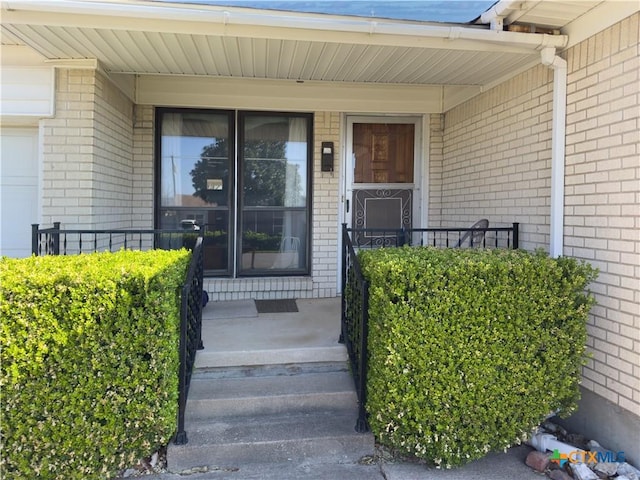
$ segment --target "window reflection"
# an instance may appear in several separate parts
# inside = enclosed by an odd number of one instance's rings
[[[168,113],[163,116],[161,145],[162,157],[162,170],[161,201],[163,206],[183,206],[187,207],[228,205],[230,188],[229,181],[230,171],[228,117],[224,115],[218,115],[174,113]]]
[[[243,273],[262,272],[306,270],[308,262],[307,183],[309,151],[309,116],[256,114],[246,114],[241,117],[242,138],[241,189],[243,197],[241,217],[241,249],[240,268]]]
[[[273,112],[239,112],[235,124],[236,112],[180,109],[158,109],[158,164],[160,171],[158,199],[158,228],[184,231],[180,238],[191,239],[204,232],[204,268],[211,274],[251,275],[308,273],[309,216],[308,191],[311,160],[310,138],[312,115],[299,113],[285,114]]]
[[[304,207],[306,203],[307,153],[307,118],[272,116],[246,117],[244,126],[243,167],[243,193],[245,206],[275,206]]]

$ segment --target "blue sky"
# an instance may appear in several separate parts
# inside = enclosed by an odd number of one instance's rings
[[[409,20],[460,23],[465,23],[473,20],[495,3],[495,0],[478,0],[474,1],[458,0],[446,0],[442,1],[430,0],[377,0],[329,1],[283,0],[279,1],[263,0],[187,0],[182,3],[194,3],[279,10],[286,10],[311,13],[323,13]]]

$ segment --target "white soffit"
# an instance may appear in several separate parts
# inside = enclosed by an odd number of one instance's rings
[[[555,29],[560,29],[576,19],[580,17],[600,4],[605,3],[603,0],[574,0],[570,1],[554,0],[530,0],[522,1],[502,0],[492,7],[493,10],[502,14],[505,25],[519,24],[526,25],[534,25],[540,27]]]
[[[640,0],[571,0],[567,1],[557,0],[500,0],[484,13],[478,23],[483,20],[487,23],[496,16],[502,17],[505,27],[514,25],[527,26],[532,26],[557,30],[568,37],[568,43],[565,48],[571,47],[616,23],[640,11]]]
[[[538,49],[547,45],[560,46],[566,43],[566,37],[508,32],[491,32],[484,27],[395,21],[349,17],[269,12],[256,10],[144,2],[78,2],[61,0],[57,2],[4,1],[2,41],[8,43],[22,42],[51,61],[97,59],[107,72],[117,74],[173,75],[382,84],[421,85],[484,86],[535,62],[539,57]]]

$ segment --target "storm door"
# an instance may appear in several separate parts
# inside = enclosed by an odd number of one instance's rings
[[[348,121],[349,134],[348,145],[351,149],[351,165],[347,168],[346,203],[346,221],[353,229],[377,229],[394,230],[413,227],[414,175],[417,146],[416,137],[417,121],[393,117],[389,118],[382,117],[369,121],[360,121],[354,118]],[[384,245],[386,241],[381,233],[363,233],[356,240],[359,245]]]

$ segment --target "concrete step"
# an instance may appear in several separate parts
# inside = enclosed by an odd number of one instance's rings
[[[374,440],[372,434],[358,434],[354,428],[356,419],[355,412],[350,409],[346,411],[300,413],[292,414],[287,413],[237,416],[217,418],[208,422],[193,422],[187,429],[189,441],[186,445],[178,445],[170,444],[167,454],[168,470],[176,473],[196,467],[207,467],[213,469],[221,467],[238,467],[249,464],[288,462],[293,460],[307,464],[354,463],[363,457],[374,453]]]
[[[321,411],[357,411],[357,398],[354,388],[353,379],[345,363],[318,364],[263,367],[252,369],[221,370],[207,371],[196,371],[192,378],[187,406],[186,420],[188,424],[212,417],[219,417],[287,412],[291,413]]]
[[[244,366],[279,365],[285,364],[327,362],[344,362],[348,359],[346,348],[341,344],[336,343],[329,346],[290,348],[272,348],[241,350],[222,350],[208,349],[205,342],[205,350],[197,351],[195,366],[198,369]]]

